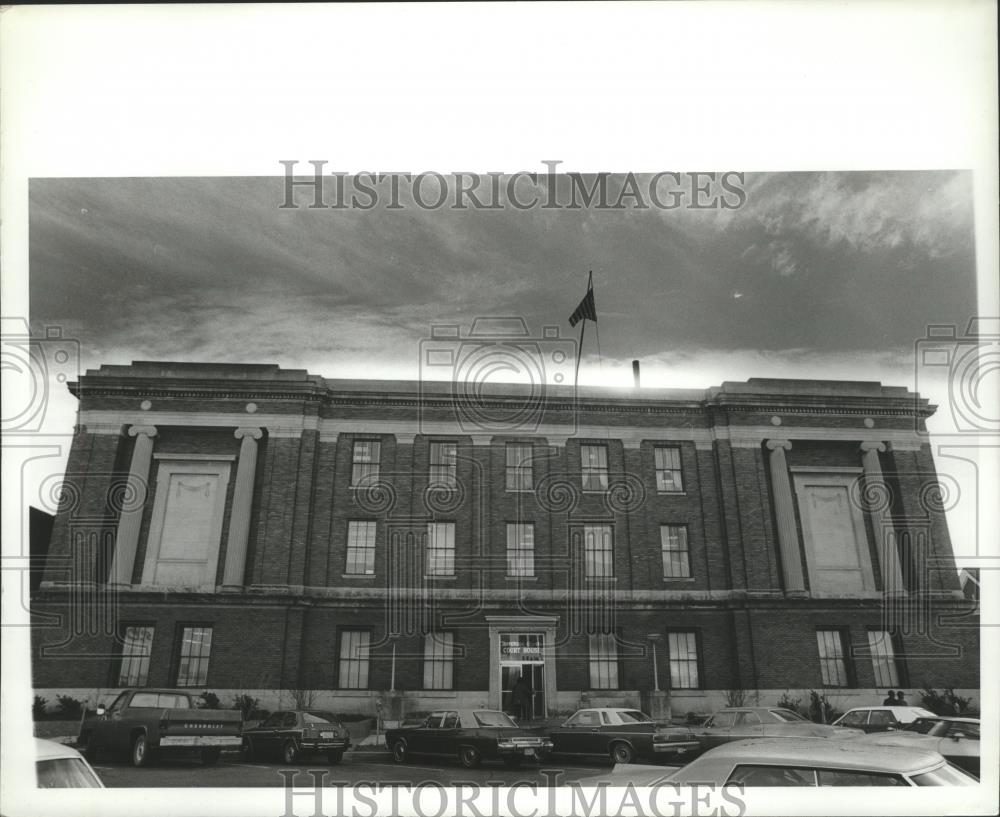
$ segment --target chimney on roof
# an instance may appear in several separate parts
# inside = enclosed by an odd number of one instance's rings
[[[640,388],[640,367],[639,360],[633,360],[632,364],[634,383],[635,388]]]

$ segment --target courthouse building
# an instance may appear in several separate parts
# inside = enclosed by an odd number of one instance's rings
[[[764,703],[817,690],[839,705],[878,703],[888,688],[953,687],[979,700],[978,622],[961,590],[924,421],[934,408],[907,389],[867,382],[753,379],[702,390],[496,387],[484,394],[448,383],[330,379],[278,366],[137,362],[91,370],[69,387],[79,401],[78,421],[42,584],[33,597],[34,687],[51,701],[60,693],[93,700],[130,685],[185,687],[217,693],[224,705],[246,691],[271,709],[298,699],[339,712],[370,712],[394,690],[408,712],[468,704],[507,708],[517,678],[528,684],[527,715],[556,714],[587,703],[643,705],[653,690],[668,695],[674,714],[712,710],[732,691],[757,692]]]

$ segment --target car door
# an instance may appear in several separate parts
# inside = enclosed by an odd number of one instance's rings
[[[255,749],[263,754],[274,754],[279,750],[278,731],[285,718],[286,712],[280,711],[272,714],[252,732],[250,737]]]
[[[121,716],[121,710],[129,693],[123,692],[107,707],[105,713],[96,717],[92,729],[92,740],[95,746],[121,748],[115,743],[116,738],[115,734],[118,722]]]
[[[847,712],[836,724],[839,727],[862,729],[867,732],[868,730],[868,710],[856,710]]]
[[[940,738],[937,751],[953,763],[978,777],[980,773],[980,757],[981,753],[980,732],[979,726],[975,724],[962,722],[953,722],[948,724],[946,735]]]
[[[587,740],[591,729],[597,729],[600,725],[599,713],[595,710],[580,710],[564,722],[562,726],[550,731],[549,736],[553,743],[553,752],[558,754],[575,755],[585,754]]]
[[[868,724],[865,728],[865,732],[883,732],[899,726],[899,721],[895,716],[891,709],[872,709],[869,714]]]
[[[420,754],[433,753],[436,742],[435,737],[443,719],[445,712],[435,712],[428,716],[422,725],[408,733],[406,738],[410,752]]]
[[[699,739],[703,744],[703,749],[709,749],[729,741],[736,714],[734,711],[723,710],[713,715],[698,733]]]
[[[736,712],[733,726],[730,732],[730,740],[740,740],[763,736],[765,729],[759,714],[751,710],[741,710]]]
[[[459,719],[457,711],[446,711],[443,716],[439,726],[430,737],[433,749],[427,750],[439,756],[451,756],[457,754],[458,749]]]

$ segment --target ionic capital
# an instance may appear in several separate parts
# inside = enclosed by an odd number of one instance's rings
[[[144,436],[151,438],[157,436],[157,428],[152,425],[131,425],[128,430],[128,434],[133,437]]]
[[[245,437],[248,437],[254,440],[258,440],[262,438],[262,430],[258,427],[242,427],[235,430],[234,435],[236,439],[241,440]]]
[[[886,446],[884,442],[880,441],[863,441],[860,445],[860,450],[864,453],[871,451],[882,452],[886,452]]]
[[[789,450],[793,447],[791,441],[784,439],[770,439],[766,441],[766,447],[772,451],[780,449],[781,450]]]

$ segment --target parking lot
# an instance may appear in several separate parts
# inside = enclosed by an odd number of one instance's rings
[[[289,766],[278,763],[242,761],[237,754],[225,754],[217,766],[206,767],[194,760],[164,758],[155,760],[146,768],[134,768],[124,761],[109,761],[103,757],[93,766],[108,788],[205,787],[284,787],[290,771],[303,772],[294,779],[295,786],[312,786],[313,779],[308,772],[324,775],[321,779],[324,786],[349,785],[358,783],[399,784],[439,783],[447,786],[473,782],[479,786],[500,785],[509,786],[522,782],[543,786],[553,783],[564,785],[609,769],[608,765],[568,762],[550,762],[526,765],[518,769],[510,769],[499,763],[485,763],[478,769],[464,769],[456,762],[429,763],[421,761],[399,764],[393,763],[386,753],[370,753],[350,752],[339,765],[328,765],[322,758]]]

